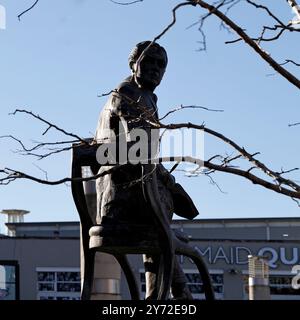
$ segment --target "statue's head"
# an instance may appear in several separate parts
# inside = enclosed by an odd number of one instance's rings
[[[132,71],[134,78],[135,82],[141,87],[153,91],[160,83],[163,77],[168,61],[167,54],[164,48],[158,44],[154,43],[148,48],[151,42],[152,41],[144,41],[136,45],[132,51],[129,56],[129,65]]]

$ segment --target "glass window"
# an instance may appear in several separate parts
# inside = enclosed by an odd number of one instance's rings
[[[187,283],[191,292],[196,299],[204,299],[204,289],[202,280],[200,274],[197,272],[185,272],[186,275],[188,283]],[[214,291],[216,295],[216,298],[219,299],[223,298],[223,288],[224,290],[223,281],[223,275],[224,274],[220,273],[211,272],[210,277],[211,275],[211,280],[213,285]]]
[[[70,282],[80,282],[80,273],[78,272],[57,272],[57,281]]]
[[[56,299],[52,296],[40,296],[39,299],[42,300],[53,300]]]
[[[80,283],[57,283],[57,291],[70,292],[80,292]]]
[[[295,275],[286,274],[284,275],[278,275],[270,274],[269,277],[270,293],[273,298],[275,298],[280,295],[281,296],[285,296],[284,298],[280,297],[280,299],[286,299],[288,300],[293,297],[298,296],[300,300],[300,290],[297,290],[293,289],[291,283],[292,283],[292,279]],[[248,276],[249,275],[245,275],[244,278],[244,291],[246,295],[249,295]],[[244,297],[247,299],[247,296]]]
[[[43,300],[79,300],[80,298],[81,285],[80,278],[80,274],[79,270],[77,271],[60,270],[58,271],[44,270],[37,272],[38,286],[38,299]],[[47,292],[47,294],[44,293]]]
[[[52,282],[55,281],[55,273],[53,272],[39,272],[38,275],[38,280],[39,282],[42,281]]]
[[[18,291],[19,283],[18,278],[19,272],[18,263],[15,261],[0,261],[0,300],[15,300],[19,299],[19,289]]]
[[[202,284],[188,284],[188,287],[191,293],[194,294],[202,294],[204,293],[204,289]]]
[[[291,284],[292,282],[292,278],[296,275],[270,275],[269,278],[270,287],[270,291],[271,295],[299,295],[300,297],[300,290],[297,290],[293,289]]]
[[[200,274],[196,271],[186,271],[185,273],[189,289],[195,299],[204,299],[205,297],[204,293],[204,289]],[[223,274],[221,273],[212,272],[211,275],[210,273],[213,286],[216,296],[217,299],[222,299],[223,297],[224,289],[223,278]],[[140,272],[141,292],[143,293],[147,292],[146,291],[145,276],[143,271]]]
[[[39,283],[38,285],[39,291],[52,291],[56,290],[54,288],[54,283]]]

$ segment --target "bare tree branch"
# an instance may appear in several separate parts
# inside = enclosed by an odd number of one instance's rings
[[[299,23],[300,21],[300,7],[297,3],[296,0],[287,0],[288,3],[292,8],[296,15],[298,19],[298,22],[295,23]]]
[[[159,35],[154,38],[152,42],[149,46],[149,48],[152,44],[153,43],[160,39],[165,33],[169,31],[176,22],[176,11],[180,8],[186,6],[195,6],[196,4],[191,1],[189,2],[187,2],[181,3],[177,5],[172,9],[172,13],[173,17],[172,21]],[[148,48],[144,49],[147,50],[147,49]]]
[[[280,184],[284,184],[290,187],[296,191],[300,193],[300,186],[294,182],[288,179],[283,178],[281,175],[270,169],[248,152],[233,141],[225,136],[215,131],[208,128],[203,125],[197,125],[192,123],[188,123],[168,124],[166,125],[161,123],[157,123],[150,122],[155,127],[160,128],[171,129],[171,130],[183,128],[192,128],[204,131],[213,136],[214,136],[228,144],[235,149],[244,157],[251,163],[252,163],[258,168],[266,174],[277,181],[279,185]]]
[[[296,28],[292,26],[295,23],[300,23],[300,8],[297,4],[296,0],[286,0],[293,9],[299,19],[299,22],[291,22],[287,24],[283,23],[268,7],[258,4],[250,0],[246,0],[247,3],[257,8],[265,11],[278,24],[273,27],[264,26],[260,37],[256,38],[252,38],[239,26],[231,19],[227,15],[228,11],[237,4],[240,3],[240,0],[222,0],[214,2],[212,5],[203,0],[188,0],[188,1],[180,3],[173,8],[172,13],[173,17],[172,21],[159,35],[155,37],[150,45],[162,37],[176,22],[176,11],[181,7],[190,5],[194,6],[198,5],[209,12],[201,18],[200,29],[203,39],[200,43],[202,44],[202,48],[200,50],[206,50],[206,42],[205,35],[202,29],[204,20],[211,15],[217,16],[221,20],[221,24],[228,27],[228,30],[233,30],[240,37],[237,39],[225,42],[228,43],[235,43],[242,40],[247,44],[264,60],[276,71],[291,83],[300,89],[300,80],[295,76],[283,67],[283,64],[280,64],[271,57],[271,55],[264,50],[259,45],[261,41],[273,41],[279,38],[283,34],[285,30],[291,31],[300,32],[300,28]],[[129,5],[140,2],[144,0],[138,0],[122,2],[114,0],[109,0],[112,2],[119,5]],[[280,29],[276,35],[268,38],[264,38],[264,34],[266,30],[276,30]],[[36,0],[33,5],[18,15],[18,19],[24,14],[36,6],[39,0]],[[226,5],[228,6],[224,14],[219,9]],[[147,47],[144,51],[148,49]]]
[[[252,5],[253,6],[257,9],[261,9],[265,11],[268,15],[278,23],[276,26],[276,23],[273,27],[267,26],[263,26],[263,28],[260,36],[256,38],[252,37],[251,39],[259,44],[264,41],[266,42],[269,41],[273,41],[279,39],[284,32],[285,30],[291,31],[300,32],[300,30],[293,27],[292,26],[292,21],[287,24],[283,23],[278,17],[273,14],[269,8],[263,5],[258,4],[250,0],[246,0],[248,4]],[[275,31],[278,30],[279,28],[279,31],[275,36],[267,38],[264,38],[264,35],[267,30],[271,31]],[[230,44],[238,42],[242,40],[243,40],[243,38],[239,38],[234,40],[224,42],[227,44]],[[284,64],[279,64],[282,65]]]
[[[99,98],[106,96],[107,96],[116,91],[117,90],[113,90],[109,91],[109,92],[97,95],[97,97],[101,97]]]
[[[281,194],[283,194],[292,198],[300,199],[300,192],[292,190],[286,188],[281,185],[272,183],[267,181],[252,174],[248,171],[245,171],[240,169],[219,165],[206,161],[203,162],[201,159],[197,159],[189,156],[182,157],[181,155],[177,157],[165,158],[164,157],[156,159],[157,163],[162,162],[168,161],[187,162],[202,165],[207,168],[213,170],[232,174],[243,177],[250,181],[254,184],[257,184]],[[26,179],[34,181],[42,184],[51,185],[58,185],[66,182],[77,181],[87,181],[96,179],[110,173],[115,170],[120,166],[116,165],[106,171],[96,175],[90,177],[82,178],[66,178],[58,180],[52,181],[44,180],[13,169],[7,168],[0,170],[0,173],[7,175],[3,178],[0,178],[0,185],[8,184],[13,181],[17,179]]]
[[[172,113],[187,108],[195,108],[218,112],[222,112],[223,110],[210,109],[202,106],[181,106],[170,111],[157,121],[153,113],[133,100],[129,102],[142,110],[142,116],[155,128],[170,130],[185,128],[192,128],[206,132],[229,145],[237,151],[237,155],[215,155],[208,160],[198,159],[188,156],[180,156],[154,159],[157,162],[170,161],[177,161],[170,171],[174,171],[180,162],[185,162],[197,164],[197,168],[189,172],[193,176],[203,174],[209,177],[213,183],[221,190],[210,175],[216,172],[222,172],[239,176],[273,191],[291,197],[300,207],[300,185],[293,181],[282,176],[300,169],[299,168],[277,171],[272,170],[254,157],[259,153],[252,154],[232,140],[220,133],[208,128],[204,124],[200,125],[191,123],[163,124],[159,122]],[[251,0],[245,0],[249,5],[262,10],[273,19],[274,26],[263,25],[259,37],[250,37],[245,30],[228,17],[228,12],[242,0],[220,0],[210,4],[203,0],[188,0],[175,6],[172,10],[172,20],[162,32],[154,38],[140,56],[138,62],[142,58],[151,45],[165,35],[175,24],[177,20],[176,13],[179,8],[187,6],[200,6],[206,12],[197,23],[203,39],[200,43],[206,50],[206,39],[203,29],[204,21],[211,16],[215,16],[221,21],[221,25],[229,31],[233,30],[240,38],[225,43],[233,43],[244,41],[249,46],[277,72],[291,83],[300,89],[300,80],[282,66],[290,63],[300,67],[299,64],[290,59],[286,59],[284,63],[277,63],[259,44],[264,41],[273,41],[279,39],[286,31],[293,32],[300,32],[295,25],[300,23],[300,8],[295,0],[286,0],[293,9],[298,19],[285,23],[279,18],[266,6],[256,3]],[[47,125],[42,135],[46,135],[52,128],[63,134],[71,137],[76,140],[49,142],[37,142],[33,147],[29,148],[19,139],[11,135],[0,137],[14,140],[21,146],[20,153],[37,157],[43,159],[54,154],[70,150],[75,146],[70,144],[79,143],[90,144],[86,140],[73,133],[68,132],[30,111],[17,109],[11,114],[25,113]],[[41,179],[10,168],[0,169],[0,185],[6,185],[18,179],[26,179],[48,185],[56,185],[73,181],[86,181],[93,180],[110,173],[121,165],[115,165],[103,173],[83,178],[64,178],[59,180],[49,181],[47,172],[37,166],[45,175],[46,179]],[[243,158],[252,165],[249,169],[241,169],[237,166],[235,161]],[[113,3],[120,5],[131,5],[144,0],[138,0],[122,2],[109,0]],[[31,6],[18,15],[18,20],[24,14],[36,6],[40,0],[36,0]],[[264,179],[252,173],[254,169],[259,169],[264,175]],[[121,94],[115,90],[111,90],[109,93],[100,95]],[[300,125],[300,122],[288,124],[292,126]],[[43,148],[43,153],[35,152]],[[207,168],[201,172],[201,166]],[[220,10],[226,8],[224,13]],[[139,118],[131,121],[141,120]],[[136,180],[129,183],[136,183]],[[271,177],[272,182],[268,181]]]
[[[299,168],[292,168],[294,169],[284,170],[282,168],[280,173],[277,174],[284,174],[299,170]]]
[[[18,142],[22,149],[17,150],[17,153],[26,154],[29,152],[31,152],[47,146],[50,146],[68,144],[78,143],[82,140],[72,140],[66,141],[48,142],[38,142],[34,141],[32,142],[36,143],[33,147],[29,148],[25,146],[23,142],[19,139],[11,135],[3,135],[5,136],[0,136],[0,139],[8,138]]]
[[[182,105],[178,107],[167,112],[164,116],[159,119],[160,121],[164,119],[171,114],[180,110],[185,109],[201,109],[209,111],[218,112],[224,112],[224,110],[218,109],[213,109],[201,106],[192,105],[190,106],[186,106]]]
[[[63,147],[65,148],[59,147],[61,148],[52,149],[52,151],[47,152],[43,154],[39,154],[31,152],[29,152],[25,155],[31,156],[35,156],[34,157],[38,158],[38,160],[41,160],[55,154],[61,153],[67,151],[72,150],[72,146],[67,146],[69,147]],[[51,150],[50,148],[49,150]]]
[[[30,111],[29,111],[22,109],[17,109],[12,113],[9,114],[11,115],[15,115],[18,113],[23,113],[27,114],[40,121],[48,125],[47,129],[43,132],[43,136],[44,135],[48,132],[49,129],[53,128],[62,133],[65,135],[75,138],[81,142],[86,144],[86,141],[77,135],[66,131],[63,129],[58,127],[57,125],[53,124]]]
[[[258,9],[262,9],[266,11],[270,17],[272,17],[277,23],[283,27],[285,27],[285,24],[276,16],[272,13],[268,7],[261,5],[257,4],[254,2],[250,0],[247,0],[245,1]]]
[[[204,124],[198,125],[188,122],[189,123],[166,124],[161,123],[159,120],[156,120],[152,113],[150,114],[145,113],[146,116],[144,120],[150,124],[155,128],[163,129],[167,129],[171,130],[185,128],[193,128],[198,130],[202,130],[215,137],[221,140],[235,149],[241,156],[245,158],[256,167],[260,169],[264,173],[268,176],[275,180],[276,184],[277,184],[275,190],[278,186],[285,185],[300,193],[300,186],[292,180],[287,179],[282,176],[283,173],[279,173],[272,170],[254,157],[260,153],[251,154],[232,140],[220,133],[211,129],[207,128]],[[139,101],[135,101],[123,94],[121,96],[126,99],[127,98],[130,103],[135,103],[135,107],[140,108],[141,110],[148,109],[142,105]],[[239,155],[229,160],[230,158],[224,160],[222,166],[226,166],[229,162],[239,158]],[[250,173],[250,171],[243,171],[247,177]],[[292,170],[299,170],[296,168]]]
[[[23,15],[35,7],[39,1],[40,0],[36,0],[33,4],[32,6],[25,10],[17,16],[19,21],[20,21],[21,16]]]
[[[46,175],[45,176],[46,181],[48,181],[48,175],[47,171],[46,171],[34,163],[32,164]]]
[[[25,146],[25,144],[19,139],[11,135],[0,136],[0,140],[6,138],[16,141],[20,145],[21,149],[17,149],[15,152],[20,154],[29,156],[33,156],[41,160],[55,154],[61,153],[72,149],[72,144],[77,143],[81,143],[88,144],[88,142],[77,135],[66,131],[65,130],[37,115],[30,111],[17,109],[10,115],[16,115],[16,113],[23,113],[27,114],[41,122],[47,124],[47,129],[41,134],[44,135],[52,128],[53,128],[59,132],[76,139],[74,140],[70,140],[51,142],[34,142],[35,144],[34,146],[29,148]],[[41,150],[41,152],[37,153],[36,150]],[[64,147],[67,143],[68,146]]]
[[[183,172],[186,177],[191,177],[193,178],[198,177],[201,175],[203,175],[209,178],[210,179],[210,183],[214,185],[218,188],[220,192],[224,193],[211,176],[212,173],[215,173],[215,170],[211,170],[202,166],[198,165],[196,168],[192,169],[178,169],[175,171],[179,172]],[[176,165],[180,164],[180,162],[176,162]]]
[[[292,198],[293,202],[294,200],[298,206],[299,208],[300,206],[300,201],[294,198]]]
[[[206,36],[203,30],[204,24],[207,18],[209,18],[212,14],[213,13],[209,12],[200,17],[200,19],[196,22],[190,25],[187,29],[199,24],[198,30],[201,34],[202,38],[202,41],[198,41],[202,46],[197,50],[200,51],[206,51],[207,46],[206,43]],[[225,15],[226,15],[229,10],[236,4],[240,2],[240,0],[221,0],[214,3],[215,4],[217,9],[221,8],[222,7],[231,3],[231,5],[227,9]],[[220,27],[224,27],[228,32],[230,30],[221,20],[221,24]]]
[[[226,194],[228,193],[224,191],[223,191],[221,187],[219,185],[212,177],[210,174],[211,173],[204,173],[205,176],[209,178],[211,184],[217,187],[217,188],[221,193]]]
[[[211,5],[206,2],[202,0],[190,0],[204,9],[209,11],[211,13],[216,16],[220,19],[240,36],[246,44],[247,44],[264,60],[276,71],[279,73],[290,82],[295,85],[300,90],[300,80],[280,65],[265,51],[260,47],[258,43],[251,39],[242,28],[235,23],[219,10],[215,6]]]
[[[202,160],[187,156],[188,157],[182,157],[172,157],[172,161],[181,161],[193,163],[203,165],[207,168],[213,170],[232,174],[243,177],[250,181],[254,184],[257,184],[281,194],[283,194],[292,198],[300,199],[300,186],[298,186],[298,191],[291,190],[286,188],[279,184],[275,184],[267,181],[252,174],[250,172],[235,168],[219,165],[206,161],[203,162]],[[170,159],[161,157],[158,161],[170,161]]]
[[[139,2],[143,2],[143,0],[137,0],[129,2],[119,2],[114,0],[110,0],[112,3],[120,5],[131,5]]]
[[[251,154],[232,140],[221,134],[202,125],[198,125],[191,123],[182,123],[165,125],[158,121],[154,121],[152,116],[145,120],[150,123],[154,128],[167,129],[171,130],[183,128],[192,128],[201,130],[221,140],[235,149],[239,153],[234,156],[224,156],[216,155],[212,157],[207,161],[188,156],[166,157],[151,160],[155,162],[171,161],[182,162],[187,162],[197,164],[210,170],[210,172],[206,172],[207,175],[216,171],[232,174],[243,177],[255,184],[258,184],[266,188],[290,197],[296,199],[300,199],[300,185],[289,179],[284,178],[282,175],[299,169],[297,168],[285,171],[281,168],[281,172],[276,172],[270,169],[264,164],[255,158],[258,153]],[[0,184],[4,185],[8,184],[17,179],[28,179],[40,183],[48,185],[56,185],[72,181],[86,181],[96,179],[115,170],[120,165],[115,165],[105,172],[91,177],[77,179],[67,178],[51,181],[43,179],[29,175],[23,172],[9,168],[5,168],[0,171]],[[240,169],[230,163],[242,157],[246,158],[254,166],[247,170]],[[71,134],[44,119],[32,113],[25,110],[20,111],[26,113],[56,129],[60,132],[77,137],[77,135]],[[270,182],[251,173],[254,168],[259,169],[274,181]],[[9,137],[16,141],[25,148],[24,143],[10,135]],[[89,144],[86,140],[80,139],[81,143]],[[213,160],[219,159],[221,163],[214,163]],[[60,149],[52,151],[52,154],[56,152],[60,152]],[[138,108],[144,108],[137,102]],[[70,149],[75,146],[67,147]]]
[[[290,63],[295,65],[299,67],[300,67],[300,63],[296,63],[295,61],[288,59],[286,59],[286,61],[280,65],[284,65]]]
[[[33,150],[29,149],[27,149],[21,140],[18,139],[11,135],[2,135],[4,136],[0,136],[0,139],[8,138],[16,141],[21,145],[23,151],[29,152]]]
[[[233,1],[230,2],[234,2],[232,4],[227,7],[225,13],[223,13],[227,16],[230,10],[242,1],[240,0],[237,0]],[[223,29],[227,30],[227,32],[231,33],[231,29],[225,25],[223,21],[221,21],[220,28],[225,28]]]
[[[300,187],[298,184],[291,180],[284,178],[281,173],[276,172],[270,169],[265,165],[254,157],[260,153],[251,154],[232,140],[220,133],[211,129],[207,128],[204,124],[198,125],[189,122],[187,123],[167,124],[163,124],[158,120],[156,120],[152,113],[150,114],[144,113],[147,115],[144,120],[150,124],[155,128],[163,129],[167,129],[171,130],[185,128],[193,128],[198,130],[202,130],[215,137],[221,140],[235,149],[241,156],[245,158],[256,167],[260,169],[264,173],[270,177],[275,180],[276,184],[277,184],[275,190],[278,186],[285,185],[300,193]],[[142,110],[147,108],[136,101],[134,102],[130,98],[123,94],[122,93],[122,97],[127,98],[130,103],[135,103],[135,107],[139,108]],[[226,159],[222,165],[224,167],[230,160]],[[244,176],[248,176],[250,173],[250,171],[242,171],[245,173]],[[233,158],[231,161],[240,157],[238,156]],[[299,170],[296,168],[292,170]]]
[[[25,179],[33,181],[41,184],[50,185],[58,185],[63,184],[67,182],[80,182],[93,180],[101,177],[111,173],[115,170],[120,167],[120,165],[116,165],[111,168],[107,170],[104,172],[89,177],[79,178],[73,178],[67,177],[62,179],[50,181],[47,179],[48,180],[38,178],[17,170],[9,168],[5,168],[0,170],[0,174],[6,175],[2,178],[0,178],[0,185],[6,185],[17,179]]]
[[[298,123],[294,123],[287,125],[290,127],[300,125],[300,122],[296,122]]]

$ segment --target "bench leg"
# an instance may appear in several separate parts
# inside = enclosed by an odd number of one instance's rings
[[[114,254],[114,256],[117,260],[121,267],[125,275],[129,289],[131,295],[131,299],[134,300],[140,300],[139,289],[137,284],[136,279],[130,265],[126,256],[127,255],[122,255]]]
[[[84,262],[83,279],[81,295],[81,300],[90,300],[91,298],[92,291],[93,287],[94,269],[95,257],[95,252],[92,250],[90,250],[84,254]]]
[[[193,247],[177,239],[176,240],[176,254],[181,254],[191,258],[196,265],[201,276],[202,281],[203,283],[206,300],[215,300],[214,291],[209,273],[208,269],[207,269],[206,265],[198,251]]]

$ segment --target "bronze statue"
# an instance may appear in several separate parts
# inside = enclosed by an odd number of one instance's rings
[[[129,57],[129,65],[133,75],[125,79],[111,95],[100,115],[96,135],[97,144],[113,142],[117,145],[117,152],[114,156],[119,159],[122,148],[126,142],[126,134],[135,128],[142,128],[148,135],[148,156],[153,154],[152,146],[158,143],[157,137],[150,139],[151,121],[158,120],[157,97],[153,92],[160,83],[165,72],[168,60],[166,50],[158,44],[145,41],[136,45]],[[152,208],[145,196],[144,187],[144,179],[147,179],[144,172],[144,165],[140,163],[134,164],[129,162],[122,165],[116,170],[97,179],[97,215],[96,220],[101,227],[102,235],[112,238],[115,244],[139,245],[142,237],[150,238],[155,231]],[[160,203],[170,224],[174,212],[186,218],[192,219],[199,214],[191,199],[179,184],[175,182],[175,178],[160,164],[156,164],[157,181],[160,198]],[[157,284],[159,256],[144,256],[144,263],[146,275],[146,299],[157,299]],[[193,299],[186,284],[186,278],[175,258],[174,267],[174,273],[171,288],[171,292],[174,299]],[[97,173],[107,171],[110,166],[102,165]]]

